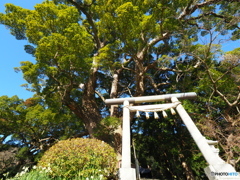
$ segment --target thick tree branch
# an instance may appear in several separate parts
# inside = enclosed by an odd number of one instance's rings
[[[179,15],[177,19],[181,20],[185,18],[187,16],[195,12],[196,10],[209,5],[212,4],[222,1],[220,0],[208,0],[210,1],[205,1],[205,2],[194,5],[193,4],[194,1],[192,1],[184,8],[183,12]]]
[[[182,19],[183,18],[190,13],[190,6],[193,4],[194,0],[191,0],[188,4],[184,9],[180,15],[179,15],[177,19]]]
[[[149,48],[153,46],[159,42],[168,38],[169,38],[170,34],[170,32],[166,32],[168,33],[165,33],[160,36],[158,36],[149,41],[144,47],[145,48],[141,48],[143,49],[137,53],[137,59],[141,61],[143,60],[144,56],[147,52],[149,49]]]
[[[168,38],[169,38],[170,34],[168,31],[166,34],[165,32],[162,36],[158,36],[150,41],[147,46],[148,47],[150,47],[154,45],[160,41],[165,39]]]

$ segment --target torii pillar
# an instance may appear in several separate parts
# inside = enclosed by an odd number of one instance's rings
[[[130,110],[126,107],[129,106],[129,101],[125,100],[123,104],[124,105],[123,110],[123,116],[122,135],[122,156],[121,167],[119,171],[120,177],[121,180],[136,180],[136,172],[135,168],[132,168],[131,165],[131,137],[130,120]]]

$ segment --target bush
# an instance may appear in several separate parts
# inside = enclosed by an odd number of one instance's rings
[[[91,178],[98,179],[95,177],[102,177],[99,179],[106,179],[111,176],[115,173],[117,160],[116,159],[116,154],[113,148],[107,144],[99,140],[95,139],[88,139],[77,138],[73,139],[65,140],[60,141],[49,149],[45,153],[39,162],[38,166],[51,169],[51,175],[54,177],[60,177],[68,179],[73,179],[77,177],[80,179],[85,178]]]

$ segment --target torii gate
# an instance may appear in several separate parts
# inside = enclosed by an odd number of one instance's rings
[[[130,125],[130,111],[143,111],[147,112],[162,111],[169,109],[175,108],[180,116],[198,147],[209,165],[204,170],[206,174],[210,180],[218,180],[229,179],[240,180],[240,175],[234,168],[234,167],[227,163],[218,156],[219,149],[218,149],[213,146],[217,144],[217,141],[208,140],[203,136],[194,123],[178,99],[192,99],[197,97],[196,93],[192,92],[188,93],[181,93],[149,96],[135,97],[126,98],[106,99],[105,102],[108,105],[119,105],[123,104],[123,114],[122,137],[122,162],[119,171],[120,176],[120,180],[136,180],[136,169],[131,167],[131,148]],[[152,105],[133,106],[132,104],[138,103],[149,102],[155,102],[164,101],[166,100],[171,100],[171,103]]]

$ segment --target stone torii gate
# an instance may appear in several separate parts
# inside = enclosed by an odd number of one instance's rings
[[[141,111],[150,112],[163,111],[167,109],[171,109],[175,108],[184,123],[195,142],[203,155],[209,166],[204,169],[206,174],[210,180],[218,180],[229,179],[240,180],[239,172],[238,174],[232,165],[230,165],[220,158],[218,154],[219,150],[213,146],[217,144],[217,141],[208,140],[203,136],[194,123],[182,105],[179,99],[192,99],[197,97],[196,93],[192,92],[188,93],[181,93],[149,96],[135,97],[126,98],[106,99],[105,102],[108,105],[119,105],[123,104],[123,113],[122,136],[122,162],[119,171],[120,176],[120,180],[136,180],[136,169],[131,167],[131,148],[130,125],[130,111]],[[172,103],[161,104],[149,105],[133,106],[133,104],[137,104],[145,102],[152,102],[167,101],[165,100],[172,101]]]

